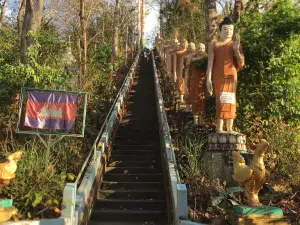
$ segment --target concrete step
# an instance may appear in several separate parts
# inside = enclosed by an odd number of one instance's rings
[[[151,156],[156,153],[154,152],[156,151],[148,150],[125,150],[113,149],[112,154],[111,152],[112,156],[115,155],[138,155],[136,156],[141,155],[147,155]]]
[[[147,145],[156,146],[159,140],[157,137],[157,140],[153,140],[154,138],[141,139],[137,139],[137,138],[130,136],[132,137],[127,137],[121,138],[114,140],[114,144],[117,145]]]
[[[101,209],[93,209],[91,216],[91,220],[104,221],[127,221],[131,222],[136,221],[143,221],[147,220],[158,221],[163,220],[166,216],[166,212],[163,210],[119,210],[109,209],[105,210]]]
[[[105,174],[103,179],[106,181],[110,181],[133,182],[140,182],[138,181],[145,182],[158,182],[163,181],[163,177],[161,172],[160,174]]]
[[[94,209],[111,209],[130,210],[165,210],[165,204],[166,204],[165,200],[128,200],[110,199],[104,199],[100,200],[97,200],[94,205]]]
[[[103,181],[101,187],[101,189],[121,190],[130,190],[147,189],[163,189],[164,187],[164,183],[162,182],[123,182]]]
[[[164,191],[162,190],[158,190],[152,189],[154,190],[148,189],[140,189],[136,190],[100,190],[98,194],[98,199],[107,199],[105,198],[113,199],[117,199],[121,200],[124,199],[128,200],[132,199],[141,200],[147,200],[151,199],[156,200],[165,200],[166,197]]]
[[[153,133],[146,134],[132,133],[122,134],[124,135],[120,136],[119,135],[114,138],[114,142],[126,141],[130,143],[133,142],[138,142],[142,144],[148,144],[150,141],[150,144],[154,142],[159,142],[159,137],[158,133],[153,132]]]
[[[123,168],[117,167],[106,167],[106,174],[143,174],[160,174],[162,173],[161,170],[160,170],[156,168],[135,167],[121,167]]]
[[[123,221],[121,222],[107,221],[109,222],[101,221],[91,221],[87,224],[90,225],[166,225],[170,224],[166,221],[162,221],[164,220],[160,221],[143,221],[135,222],[131,221],[127,222]]]
[[[153,155],[113,155],[110,157],[110,161],[152,161],[156,159],[157,158]]]
[[[159,144],[160,143],[150,144],[133,144],[123,143],[121,144],[113,144],[113,151],[116,150],[149,150],[158,149],[160,147]]]
[[[141,167],[156,168],[157,162],[157,160],[152,160],[154,161],[111,161],[107,163],[107,166],[110,167]]]

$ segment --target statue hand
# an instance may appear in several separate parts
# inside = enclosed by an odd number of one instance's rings
[[[236,40],[235,42],[234,40],[233,47],[234,51],[238,51],[240,46],[240,40]]]
[[[211,80],[207,80],[206,83],[207,90],[210,96],[212,96],[213,92],[212,88],[212,84]]]

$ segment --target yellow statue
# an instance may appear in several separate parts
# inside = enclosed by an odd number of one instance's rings
[[[15,173],[17,169],[17,162],[20,160],[23,153],[23,151],[18,151],[14,153],[13,153],[6,157],[6,159],[4,162],[0,163],[0,187],[5,185],[9,184],[11,179],[15,178]]]
[[[254,152],[254,156],[250,166],[247,166],[244,159],[239,152],[235,151],[232,152],[233,163],[234,173],[233,178],[239,183],[240,187],[244,189],[247,199],[249,206],[261,206],[261,203],[259,202],[258,193],[263,185],[268,180],[269,176],[269,172],[265,168],[264,162],[263,160],[265,153],[269,146],[269,144],[266,140],[262,139],[261,142],[256,145]]]
[[[3,186],[4,186],[9,184],[11,180],[15,178],[15,173],[17,169],[17,164],[19,160],[20,160],[23,153],[23,151],[16,151],[18,152],[13,153],[6,157],[5,161],[1,163],[0,164],[0,191]],[[8,208],[0,208],[0,222],[2,222],[10,220],[11,216],[17,214],[18,210],[14,207],[10,207]]]

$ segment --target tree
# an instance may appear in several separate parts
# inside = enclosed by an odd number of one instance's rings
[[[28,49],[33,43],[33,39],[29,34],[28,36],[28,32],[37,32],[40,30],[42,21],[42,17],[44,8],[44,0],[27,0],[26,3],[25,10],[25,14],[23,23],[21,39],[20,54],[21,62],[25,64],[29,61],[26,54],[28,50]]]
[[[25,8],[26,0],[22,0],[20,8],[18,14],[17,18],[18,26],[18,32],[19,42],[21,41],[22,33],[22,27],[23,19]]]
[[[234,9],[233,13],[232,18],[234,22],[238,22],[240,20],[240,16],[242,11],[244,8],[243,0],[235,0]]]
[[[138,48],[140,48],[140,44],[141,38],[140,40],[141,26],[141,3],[140,1],[142,0],[138,0],[138,8],[137,23],[137,30],[136,34],[137,36],[137,40],[136,40]]]
[[[216,41],[217,37],[217,15],[216,4],[215,0],[205,0],[205,5],[206,23],[206,44],[208,44],[208,45]]]
[[[142,0],[141,11],[141,47],[142,49],[145,48],[145,0]]]
[[[6,11],[6,7],[8,2],[8,0],[4,0],[4,1],[1,7],[0,22],[0,28],[2,26],[4,18],[5,18]]]
[[[87,38],[86,29],[87,19],[85,13],[85,8],[86,0],[80,0],[80,10],[79,14],[80,20],[80,57],[80,72],[79,85],[81,88],[82,84],[82,80],[87,74]]]
[[[119,31],[119,18],[120,4],[119,0],[116,0],[114,14],[114,18],[113,35],[113,50],[116,57],[118,54]]]

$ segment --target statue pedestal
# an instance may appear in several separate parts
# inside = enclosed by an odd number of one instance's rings
[[[246,146],[246,136],[245,134],[237,133],[213,133],[208,135],[208,150],[211,151],[239,151],[243,152],[247,151]]]
[[[13,208],[13,200],[11,199],[0,199],[0,222],[4,222],[10,220],[11,216],[15,214],[16,214],[17,210],[14,206]]]
[[[233,207],[233,211],[230,215],[229,217],[229,221],[234,225],[264,225],[268,224],[273,225],[289,225],[290,221],[284,218],[282,210],[280,208],[271,206],[266,206],[254,207],[239,205],[237,205]]]
[[[239,151],[244,156],[247,166],[250,162],[247,152],[246,154],[246,135],[239,133],[212,133],[208,135],[208,149],[207,156],[213,166],[214,164],[215,173],[216,177],[226,182],[229,187],[234,186],[238,186],[238,183],[234,180],[232,176],[234,173],[232,155],[232,151]]]

